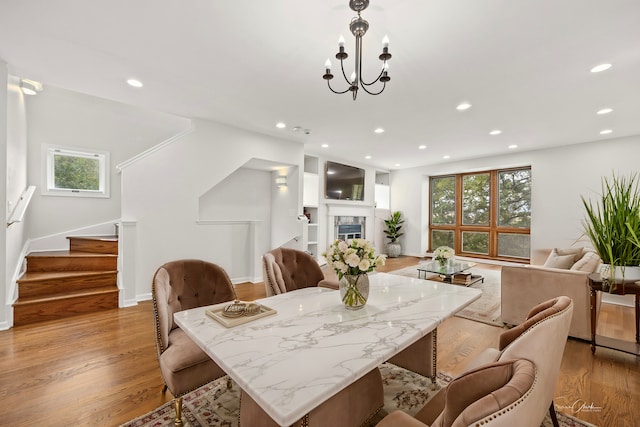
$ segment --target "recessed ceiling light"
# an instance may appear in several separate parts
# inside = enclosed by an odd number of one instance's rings
[[[126,83],[133,87],[139,88],[143,87],[143,83],[140,81],[136,79],[128,79]]]
[[[610,129],[607,129],[600,131],[600,134],[604,135],[609,134],[611,134],[613,131]]]
[[[610,108],[604,108],[597,111],[598,116],[599,115],[602,115],[611,113],[613,110]]]
[[[378,134],[385,132],[383,131],[386,131],[382,128],[377,128],[373,131]]]
[[[462,111],[469,109],[472,105],[470,103],[466,102],[461,102],[456,108],[457,110]]]
[[[397,164],[396,162],[395,167],[397,167],[401,166],[398,162]]]
[[[602,71],[609,70],[607,69],[611,68],[611,64],[599,64],[601,65],[597,65],[591,69],[591,72],[594,73],[598,73]]]
[[[423,150],[427,148],[427,146],[425,145],[421,145],[417,147],[421,150]]]
[[[491,135],[498,135],[502,133],[502,131],[497,129],[496,130],[492,130],[492,131],[488,133]]]
[[[364,159],[368,159],[367,160],[372,158],[372,156],[368,155],[364,157],[366,158]]]
[[[443,159],[450,159],[450,155],[445,155],[444,154]]]
[[[604,63],[591,68],[590,72],[591,71],[593,73],[598,73],[609,69],[612,65],[607,63]]]
[[[325,143],[326,144],[322,144],[321,147],[324,148],[328,148],[329,146],[329,145]]]
[[[286,124],[282,122],[278,122],[276,125],[277,128],[282,129],[286,128]]]
[[[514,144],[512,144],[508,146],[508,149],[514,149],[518,148],[518,145]]]

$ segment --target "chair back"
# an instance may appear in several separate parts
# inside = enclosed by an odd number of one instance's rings
[[[524,359],[495,362],[465,373],[451,382],[444,391],[445,408],[434,422],[431,427],[463,427],[479,425],[485,426],[524,426],[530,414],[529,408],[537,382],[537,371],[535,366],[531,361]]]
[[[264,254],[263,259],[263,278],[265,286],[266,295],[269,296],[283,293],[302,288],[308,287],[317,286],[320,281],[324,280],[324,275],[316,260],[306,252],[288,248],[277,248]]]
[[[159,355],[167,348],[169,333],[179,326],[175,324],[173,314],[180,311],[197,307],[211,305],[236,299],[236,294],[230,279],[224,269],[215,264],[206,261],[193,259],[185,259],[166,263],[157,269],[154,275],[152,285],[152,292],[156,325],[158,351]]]
[[[529,405],[537,407],[532,412],[532,425],[539,426],[548,410],[553,399],[563,354],[567,339],[573,311],[573,302],[569,297],[561,296],[545,302],[533,308],[527,317],[526,321],[510,330],[503,333],[500,339],[500,346],[501,352],[497,360],[524,359],[532,361],[538,371],[538,383],[533,393],[534,397]]]

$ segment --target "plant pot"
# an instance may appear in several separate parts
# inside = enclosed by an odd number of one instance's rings
[[[631,282],[640,281],[640,266],[629,266],[623,267],[619,266],[615,266],[614,269],[613,278],[616,280],[621,281],[624,279],[625,282]],[[603,278],[610,277],[611,271],[610,273],[611,266],[607,264],[604,264],[601,269],[601,275]]]
[[[392,243],[387,243],[386,247],[387,249],[387,256],[390,258],[397,258],[400,254],[401,250],[401,246],[399,242],[394,242]]]
[[[360,274],[358,275],[344,275],[339,281],[339,288],[341,300],[346,309],[357,310],[363,308],[367,301],[369,293],[369,278],[367,274]]]

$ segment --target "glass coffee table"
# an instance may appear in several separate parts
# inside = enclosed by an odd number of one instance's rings
[[[484,281],[484,277],[480,275],[474,275],[464,271],[476,265],[476,263],[463,261],[450,261],[443,266],[438,261],[430,261],[432,262],[423,263],[418,265],[418,278],[428,279],[428,273],[433,273],[437,274],[437,278],[446,283],[468,286],[475,283]],[[429,279],[435,279],[433,277]]]

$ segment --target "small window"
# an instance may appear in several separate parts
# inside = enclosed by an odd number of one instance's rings
[[[80,197],[97,197],[104,198],[109,197],[109,153],[102,151],[93,151],[52,146],[44,146],[43,155],[45,168],[43,172],[46,182],[43,182],[43,194],[50,195]]]

